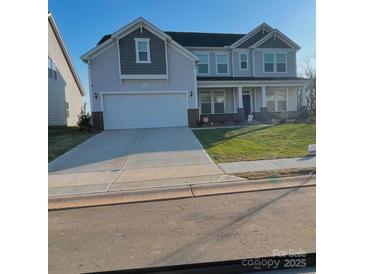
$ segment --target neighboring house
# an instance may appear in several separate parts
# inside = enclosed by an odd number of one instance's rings
[[[75,126],[77,122],[77,117],[84,103],[84,90],[74,67],[53,17],[51,13],[48,13],[48,126]]]
[[[296,53],[300,47],[279,31],[264,23],[247,34],[172,32],[162,31],[141,17],[112,34],[104,36],[93,49],[83,55],[81,59],[88,64],[92,114],[94,127],[101,129],[144,128],[153,127],[184,126],[197,127],[206,116],[209,122],[244,122],[251,112],[256,120],[267,120],[280,117],[297,118],[306,109],[305,97],[301,89],[307,83],[307,79],[297,78]]]

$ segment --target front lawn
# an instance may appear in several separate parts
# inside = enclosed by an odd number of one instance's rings
[[[49,162],[61,155],[72,148],[83,142],[95,134],[87,131],[81,131],[75,127],[48,127],[48,162]]]
[[[316,129],[314,124],[297,123],[299,124],[283,124],[271,126],[269,125],[253,125],[240,128],[228,128],[214,129],[194,130],[194,133],[213,160],[218,163],[251,160],[286,158],[307,156],[308,144],[315,144]]]

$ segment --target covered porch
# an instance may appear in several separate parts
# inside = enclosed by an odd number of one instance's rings
[[[307,105],[306,98],[304,94],[304,88],[307,82],[306,79],[297,78],[294,80],[278,80],[264,81],[260,80],[252,81],[198,81],[198,98],[199,118],[200,124],[238,124],[246,122],[251,113],[255,121],[272,121],[272,119],[284,120],[297,119],[304,119],[307,115]]]

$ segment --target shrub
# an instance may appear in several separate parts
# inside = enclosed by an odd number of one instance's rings
[[[79,115],[78,116],[78,120],[77,124],[80,130],[91,130],[92,126],[91,119],[91,115],[88,113],[83,109],[81,109],[81,111]]]

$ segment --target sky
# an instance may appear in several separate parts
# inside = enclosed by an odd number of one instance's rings
[[[81,61],[80,56],[94,47],[103,35],[113,33],[138,17],[141,16],[162,30],[169,31],[247,33],[264,21],[274,28],[278,29],[298,44],[301,48],[297,55],[299,70],[304,60],[310,58],[315,61],[316,51],[316,35],[315,0],[49,0],[48,10],[52,13],[68,51],[75,66],[87,95],[85,99],[89,103],[88,92],[88,74],[87,65]]]

